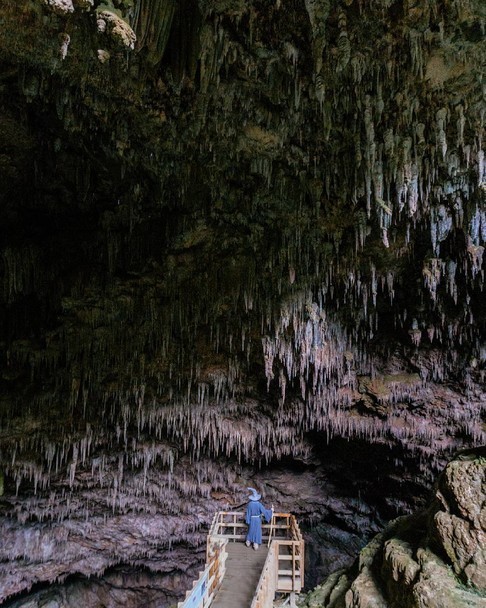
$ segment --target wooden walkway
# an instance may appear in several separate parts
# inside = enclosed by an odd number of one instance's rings
[[[212,603],[210,608],[250,608],[256,589],[268,552],[267,546],[262,544],[256,552],[252,547],[248,548],[243,542],[231,542],[227,544],[226,573],[224,577],[223,582]]]
[[[207,551],[205,567],[186,595],[184,600],[178,603],[178,608],[269,608],[274,605],[276,594],[289,594],[286,603],[295,608],[295,597],[302,589],[304,582],[304,542],[295,517],[289,513],[274,513],[270,524],[262,524],[263,543],[256,551],[244,544],[248,527],[245,522],[245,512],[233,511],[222,511],[215,514],[207,539]]]

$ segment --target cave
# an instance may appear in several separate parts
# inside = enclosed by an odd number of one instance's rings
[[[0,7],[0,419],[0,605],[10,608],[146,607],[174,608],[204,566],[207,531],[215,513],[239,508],[247,501],[248,487],[258,488],[265,503],[296,516],[306,543],[306,606],[329,608],[480,608],[486,601],[485,502],[486,386],[486,300],[485,296],[486,192],[485,122],[486,6],[482,0],[2,0]],[[361,576],[379,542],[387,543],[379,573],[374,561],[374,600],[357,592],[352,576]],[[458,586],[448,601],[423,588],[421,576],[437,581],[439,567],[453,572]],[[441,535],[440,522],[473,536],[464,555]],[[342,586],[348,599],[331,599],[332,585]],[[459,496],[471,499],[468,512]]]

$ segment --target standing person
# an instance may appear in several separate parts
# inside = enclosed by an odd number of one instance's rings
[[[262,525],[261,516],[263,515],[268,523],[270,522],[273,516],[273,504],[271,509],[265,509],[261,502],[260,503],[261,495],[253,488],[248,488],[252,493],[249,497],[249,502],[246,511],[246,524],[249,526],[245,544],[248,548],[252,544],[254,549],[257,550],[260,544],[262,544]]]

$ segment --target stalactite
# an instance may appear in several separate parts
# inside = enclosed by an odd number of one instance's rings
[[[486,174],[476,80],[463,85],[453,100],[447,93],[471,61],[472,47],[463,49],[460,61],[448,56],[458,26],[445,5],[442,24],[432,30],[404,15],[396,38],[382,17],[392,3],[378,0],[333,9],[328,0],[307,0],[299,36],[281,35],[281,22],[258,17],[242,2],[230,14],[213,2],[198,3],[202,16],[199,73],[173,83],[163,60],[177,7],[175,1],[152,2],[138,2],[125,15],[137,34],[136,53],[120,53],[114,40],[105,35],[120,22],[99,11],[99,35],[94,54],[82,92],[54,68],[18,72],[19,91],[33,117],[43,103],[62,127],[48,152],[68,154],[79,136],[82,150],[93,149],[93,158],[69,173],[70,202],[88,215],[99,212],[98,225],[76,253],[96,277],[73,269],[61,287],[62,263],[45,254],[51,249],[11,239],[1,251],[1,299],[12,311],[34,298],[45,302],[54,285],[60,294],[38,336],[13,325],[3,361],[5,385],[35,387],[27,408],[21,398],[1,406],[0,466],[7,488],[18,490],[11,517],[22,523],[33,521],[43,525],[71,521],[105,529],[118,514],[181,514],[176,539],[190,539],[199,522],[190,519],[191,505],[210,500],[215,491],[239,492],[237,476],[217,461],[258,466],[286,457],[307,461],[314,455],[306,434],[318,431],[324,437],[359,438],[427,455],[486,438],[480,421],[485,408],[474,392],[484,377],[484,346],[477,326],[484,285],[485,210],[483,202]],[[80,44],[73,26],[68,39],[53,37],[55,59],[70,76]],[[27,541],[38,551],[38,540],[29,539],[5,550],[13,557],[24,555]],[[460,376],[464,402],[447,389],[449,378]],[[167,543],[177,524],[171,518],[156,542]],[[107,194],[104,172],[121,174]],[[121,29],[127,49],[136,42],[128,29]],[[429,17],[415,6],[425,25]]]
[[[313,46],[314,70],[315,74],[319,74],[321,70],[323,59],[323,53],[326,42],[326,21],[329,15],[331,7],[329,0],[306,0],[305,3],[306,9],[309,17],[312,30]]]

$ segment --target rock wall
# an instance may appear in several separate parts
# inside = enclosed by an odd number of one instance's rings
[[[427,511],[393,521],[362,550],[354,570],[336,572],[317,588],[300,604],[302,608],[425,608],[456,608],[469,607],[480,608],[486,606],[485,551],[485,536],[486,474],[485,447],[473,451],[463,452],[448,464],[439,479],[435,500]]]

